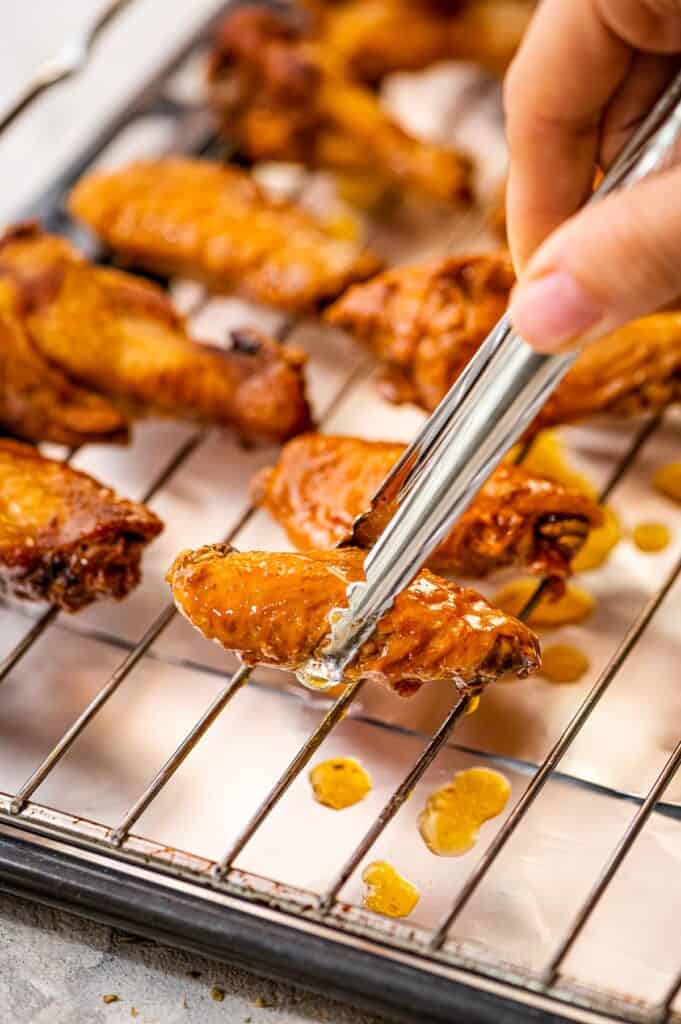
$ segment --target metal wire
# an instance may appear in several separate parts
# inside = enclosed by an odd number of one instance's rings
[[[658,802],[681,764],[681,740],[680,740],[655,781],[624,834],[613,851],[600,876],[576,915],[567,933],[549,962],[545,972],[545,983],[548,988],[555,982],[561,966],[605,892],[609,884],[648,820]]]
[[[442,946],[452,925],[459,916],[543,788],[546,782],[576,737],[652,619],[655,613],[681,573],[681,557],[658,592],[651,597],[630,628],[619,647],[568,725],[533,777],[503,825],[464,884],[453,906],[442,923],[435,932],[431,941],[431,948],[436,951]]]

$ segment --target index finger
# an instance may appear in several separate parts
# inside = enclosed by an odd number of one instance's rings
[[[594,177],[603,112],[625,77],[634,55],[632,45],[614,31],[606,14],[612,0],[542,0],[506,79],[505,94],[510,163],[507,209],[509,240],[517,270],[521,270],[536,247],[566,218],[575,212],[589,195]],[[633,20],[641,20],[644,0],[614,0],[614,5],[631,10]]]

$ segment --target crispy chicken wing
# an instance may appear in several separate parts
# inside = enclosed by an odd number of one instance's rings
[[[89,264],[65,241],[28,224],[8,234],[0,245],[0,278],[10,279],[20,295],[21,317],[38,358],[42,358],[71,378],[111,398],[133,412],[155,411],[162,414],[213,421],[234,427],[243,437],[280,440],[293,435],[311,424],[302,375],[303,355],[249,329],[234,333],[231,351],[194,343],[165,293],[154,284],[123,272]]]
[[[385,390],[393,401],[412,401],[428,410],[434,409],[504,311],[514,280],[509,256],[500,253],[449,258],[421,266],[388,270],[365,284],[353,287],[326,312],[330,323],[346,328],[371,348],[386,365]],[[644,318],[587,347],[535,421],[534,429],[578,420],[597,414],[629,415],[647,409],[657,409],[681,398],[681,312],[668,312]]]
[[[185,275],[218,290],[239,289],[257,300],[299,313],[339,294],[349,283],[364,279],[378,268],[376,258],[356,243],[336,239],[310,214],[290,202],[268,196],[246,171],[203,160],[171,157],[134,164],[122,170],[90,173],[73,190],[69,204],[71,212],[87,224],[128,263],[162,273]]]
[[[430,561],[431,568],[456,575],[482,577],[499,568],[515,565],[559,577],[569,575],[571,561],[591,528],[600,524],[603,516],[597,504],[585,494],[536,476],[517,466],[502,466],[495,472]],[[291,541],[300,549],[330,548],[350,538],[354,520],[370,507],[372,496],[404,450],[405,445],[307,433],[287,443],[276,466],[256,477],[255,496],[284,527]],[[361,546],[370,548],[395,511],[394,505],[385,503],[359,524],[354,540]]]
[[[238,553],[223,544],[180,553],[167,575],[178,609],[207,637],[240,654],[247,663],[261,663],[298,670],[311,657],[327,633],[329,611],[345,605],[347,584],[362,579],[364,553],[358,550],[318,551],[303,554],[250,552]],[[482,597],[423,570],[379,623],[373,637],[363,645],[355,662],[346,671],[347,678],[374,677],[405,696],[414,692],[424,683],[450,679],[464,692],[495,679],[508,670],[522,677],[539,667],[539,653],[537,639],[523,623],[491,607]]]
[[[525,0],[346,0],[340,3],[321,4],[318,0],[308,0],[316,9],[312,13],[316,30],[328,48],[334,52],[357,78],[374,83],[392,71],[419,70],[435,62],[450,59],[462,59],[477,62],[495,73],[503,72],[517,49],[530,19],[534,4]]]
[[[47,601],[71,613],[100,598],[123,599],[140,580],[140,562],[143,549],[162,529],[162,522],[144,505],[123,499],[91,477],[60,462],[44,458],[31,446],[11,441],[0,441],[0,595],[19,599]]]
[[[127,426],[123,415],[103,397],[79,387],[55,367],[51,366],[32,343],[18,310],[16,290],[10,282],[0,278],[0,427],[6,432],[33,442],[48,441],[73,447],[90,442],[124,442],[127,438]]]
[[[385,185],[416,190],[435,199],[448,201],[469,196],[470,162],[451,150],[420,141],[406,133],[383,109],[375,93],[350,79],[323,42],[303,30],[289,15],[259,6],[246,6],[229,14],[220,28],[208,73],[213,102],[223,119],[225,131],[252,160],[283,160],[367,175]]]

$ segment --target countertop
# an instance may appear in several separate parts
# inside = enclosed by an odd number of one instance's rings
[[[83,920],[6,896],[0,896],[0,1020],[5,1024],[116,1024],[136,1018],[139,1024],[212,1024],[216,1022],[274,1024],[332,1021],[341,1024],[379,1024],[378,1020],[290,987],[265,981],[220,964],[158,946]],[[101,39],[88,70],[76,81],[62,85],[38,101],[0,140],[0,224],[4,224],[50,180],[107,116],[118,108],[152,70],[155,61],[175,47],[190,30],[220,5],[216,0],[136,0]],[[26,0],[24,4],[13,3],[11,17],[5,19],[0,67],[0,112],[7,107],[39,62],[47,57],[102,4],[87,0]]]

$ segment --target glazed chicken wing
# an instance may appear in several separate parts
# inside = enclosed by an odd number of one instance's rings
[[[123,415],[104,398],[78,386],[56,368],[48,363],[31,341],[17,308],[17,292],[10,282],[0,278],[0,427],[7,433],[35,442],[48,441],[73,447],[90,442],[124,442],[127,437],[127,426]]]
[[[374,83],[392,71],[419,70],[435,62],[450,59],[460,59],[477,62],[495,73],[502,73],[515,53],[531,17],[534,4],[525,0],[347,0],[322,6],[318,0],[310,0],[316,9],[313,15],[316,30],[325,43],[358,79]]]
[[[346,605],[347,584],[362,579],[364,553],[356,549],[290,554],[254,552],[238,553],[223,544],[180,553],[167,577],[179,610],[207,637],[240,654],[246,663],[258,662],[293,670],[303,667],[327,634],[329,611]],[[474,591],[460,588],[424,570],[398,598],[346,672],[346,678],[373,677],[405,696],[414,692],[424,683],[453,679],[463,694],[509,671],[523,677],[539,667],[537,639],[523,623],[493,608]]]
[[[0,441],[0,595],[18,599],[46,601],[71,613],[100,598],[123,599],[140,580],[140,562],[143,549],[162,529],[162,522],[144,505],[123,499],[91,477],[60,462],[44,458],[31,446],[11,441]]]
[[[194,418],[233,426],[242,437],[284,440],[311,424],[302,375],[302,353],[249,330],[235,332],[231,351],[194,343],[165,293],[153,284],[123,272],[88,264],[67,242],[29,225],[8,234],[0,245],[0,278],[8,278],[19,291],[22,319],[36,354],[73,379],[107,396],[133,412],[151,411],[184,418]]]
[[[517,566],[559,578],[570,574],[570,563],[591,528],[600,524],[603,516],[597,504],[585,494],[536,476],[517,466],[500,466],[429,562],[430,568],[455,575],[482,577],[501,567]],[[255,496],[284,527],[291,541],[300,549],[330,548],[349,539],[355,519],[370,508],[372,496],[403,452],[405,445],[347,437],[306,434],[287,443],[276,466],[256,478]],[[353,540],[361,547],[371,547],[395,511],[394,504],[386,503],[360,522]]]
[[[386,365],[385,390],[391,401],[412,401],[429,411],[435,408],[506,308],[514,278],[509,257],[503,253],[449,258],[421,266],[388,270],[363,285],[353,287],[326,312],[330,323],[346,328],[371,348]],[[653,315],[633,323],[586,348],[535,421],[534,429],[575,421],[598,414],[628,415],[647,409],[658,409],[681,398],[681,311]]]
[[[286,14],[251,5],[234,11],[222,22],[209,68],[209,79],[213,101],[222,118],[226,134],[253,160],[282,160],[366,175],[384,185],[414,190],[444,202],[469,196],[470,161],[451,151],[418,140],[407,133],[383,110],[375,93],[351,80],[323,42],[305,32]]]
[[[88,225],[129,264],[165,274],[177,274],[200,280],[216,290],[239,290],[262,302],[300,313],[340,293],[349,283],[364,279],[377,269],[376,258],[357,244],[335,238],[311,215],[293,203],[268,196],[246,171],[205,161],[173,157],[137,163],[121,170],[88,174],[71,193],[69,210]]]

